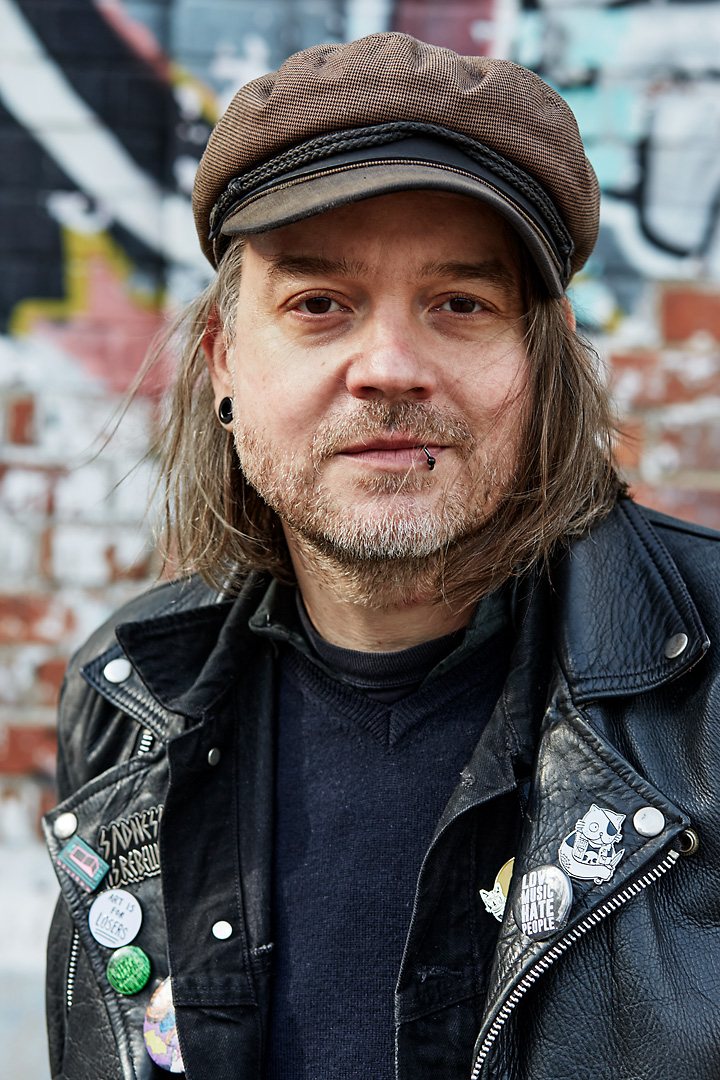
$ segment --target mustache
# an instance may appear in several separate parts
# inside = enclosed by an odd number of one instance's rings
[[[466,423],[449,413],[441,410],[433,405],[420,402],[400,401],[393,404],[379,401],[367,401],[353,414],[328,419],[319,426],[313,438],[312,449],[313,464],[317,465],[354,442],[373,439],[395,432],[400,432],[421,443],[435,443],[453,446],[464,460],[469,458],[475,446],[475,439]]]

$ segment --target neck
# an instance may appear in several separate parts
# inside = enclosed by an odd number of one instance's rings
[[[446,635],[467,625],[472,613],[472,605],[455,612],[442,602],[438,602],[441,567],[438,556],[417,560],[390,560],[342,563],[316,550],[296,536],[288,536],[288,543],[298,583],[308,615],[318,632],[331,644],[358,651],[375,652],[399,651]]]

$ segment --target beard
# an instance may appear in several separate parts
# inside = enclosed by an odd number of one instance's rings
[[[292,554],[302,558],[307,568],[325,578],[347,600],[378,609],[395,607],[442,593],[442,575],[448,559],[461,550],[485,524],[498,502],[511,486],[518,439],[516,433],[503,439],[486,437],[479,446],[466,423],[425,403],[400,402],[393,405],[369,400],[355,414],[328,419],[316,430],[309,455],[281,455],[273,451],[259,431],[235,425],[235,443],[244,478],[273,510],[283,524]],[[454,450],[455,473],[442,481],[418,463],[403,473],[366,472],[345,483],[344,494],[338,494],[324,479],[324,465],[347,446],[399,431],[412,437],[419,444],[441,445]],[[435,484],[443,487],[437,499],[422,498]],[[453,463],[445,461],[446,474]]]

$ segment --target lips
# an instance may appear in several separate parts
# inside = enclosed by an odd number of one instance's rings
[[[386,436],[359,441],[343,448],[339,453],[348,455],[363,454],[367,452],[380,452],[421,451],[426,445],[432,454],[435,450],[440,450],[444,447],[419,438],[400,434],[391,434]]]
[[[437,459],[444,449],[442,445],[422,441],[416,436],[410,436],[401,433],[388,435],[351,443],[338,452],[336,456],[349,458],[359,463],[389,469],[406,470],[426,462],[424,446],[433,458]]]

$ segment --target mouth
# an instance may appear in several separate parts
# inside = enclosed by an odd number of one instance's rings
[[[443,445],[401,433],[392,433],[388,435],[355,442],[338,451],[337,456],[350,459],[362,464],[373,465],[377,467],[406,470],[416,465],[428,464],[428,454],[435,460],[446,449]]]

